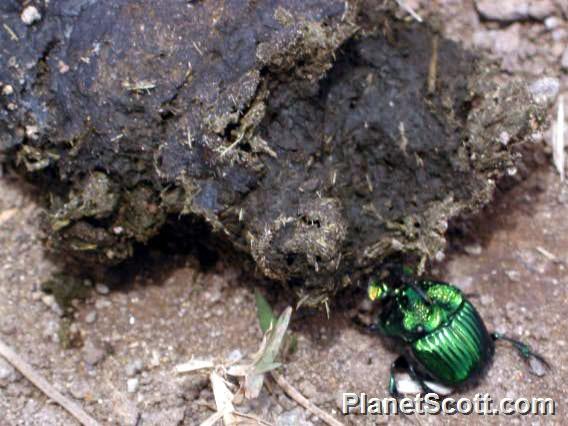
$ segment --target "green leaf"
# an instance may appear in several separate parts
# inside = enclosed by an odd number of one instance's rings
[[[298,340],[296,335],[290,334],[289,333],[288,338],[286,351],[286,355],[292,355],[297,352],[298,346]]]
[[[261,293],[257,290],[255,290],[255,296],[257,311],[257,315],[261,331],[265,334],[271,325],[276,323],[277,319],[274,314],[271,307],[267,301]]]
[[[411,277],[415,275],[413,268],[407,265],[403,265],[403,274],[408,277]]]
[[[287,307],[277,320],[275,322],[274,328],[270,330],[265,351],[261,359],[261,362],[268,363],[272,363],[277,357],[283,340],[288,328],[292,311],[292,307]]]

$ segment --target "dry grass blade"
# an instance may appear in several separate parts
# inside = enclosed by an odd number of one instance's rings
[[[188,362],[181,364],[175,366],[175,371],[177,374],[181,374],[195,371],[203,369],[207,369],[214,368],[214,362],[207,360],[193,359]]]
[[[16,216],[19,211],[18,209],[14,208],[10,209],[8,209],[1,212],[0,213],[0,226],[12,219],[12,218]]]
[[[404,0],[396,0],[399,6],[412,16],[415,20],[421,23],[423,22],[423,19],[410,7],[406,4]]]
[[[261,363],[272,364],[278,355],[285,334],[288,328],[292,311],[292,307],[287,307],[278,319],[278,320],[274,327],[269,330],[268,335],[267,343],[265,351],[261,354],[260,359]]]
[[[237,137],[237,138],[231,145],[221,151],[220,158],[224,157],[224,156],[232,150],[239,144],[240,144],[243,139],[244,135],[244,132]]]
[[[558,261],[558,257],[554,255],[554,254],[542,247],[538,246],[537,245],[536,250],[547,259],[553,262],[557,262]]]
[[[238,377],[242,388],[239,392],[243,392],[246,398],[251,399],[257,398],[263,387],[265,374],[281,365],[275,361],[279,354],[281,346],[288,328],[292,311],[292,307],[287,307],[277,320],[266,321],[269,326],[263,337],[263,340],[259,349],[249,364],[235,365],[216,365],[211,361],[207,360],[193,359],[186,363],[177,365],[174,370],[179,374],[205,369],[212,370],[209,376],[215,400],[215,413],[203,422],[200,426],[212,426],[222,419],[225,426],[243,424],[243,418],[247,424],[252,422],[256,425],[268,425],[270,424],[254,416],[237,412],[233,404],[235,394],[229,389],[233,384],[225,380],[226,375]]]
[[[200,424],[200,426],[214,426],[217,422],[223,418],[223,413],[217,412],[215,413]]]
[[[214,370],[210,375],[210,380],[212,387],[218,414],[222,414],[223,421],[226,426],[235,425],[237,421],[234,414],[235,410],[232,402],[235,395],[230,391],[222,377]]]
[[[226,371],[230,376],[244,377],[244,383],[243,388],[246,399],[254,399],[260,394],[264,381],[264,375],[268,372],[277,368],[281,365],[275,361],[279,353],[285,335],[288,328],[292,310],[289,306],[280,316],[274,325],[268,329],[264,336],[260,347],[258,351],[254,356],[250,364],[232,366]]]
[[[17,35],[7,24],[3,24],[3,26],[6,31],[9,35],[12,40],[17,42],[19,41],[19,37]]]
[[[99,426],[98,422],[90,416],[78,405],[58,392],[52,385],[35,371],[31,365],[26,362],[15,352],[3,342],[0,339],[0,356],[4,357],[7,361],[11,364],[25,377],[46,395],[66,410],[83,425],[88,426]]]
[[[564,181],[565,175],[565,154],[564,150],[565,146],[564,133],[565,135],[565,122],[564,101],[564,97],[561,95],[559,99],[556,122],[553,128],[552,144],[553,152],[553,163],[560,175],[561,181]]]

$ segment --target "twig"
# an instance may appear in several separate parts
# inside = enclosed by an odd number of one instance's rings
[[[432,41],[432,51],[431,58],[429,66],[428,78],[428,82],[427,86],[428,90],[428,94],[432,95],[436,89],[437,72],[438,58],[438,46],[439,42],[438,35],[434,34]]]
[[[556,262],[558,261],[558,258],[553,254],[549,251],[542,247],[538,246],[537,245],[536,250],[546,258],[551,261]]]
[[[194,41],[192,41],[192,43],[194,47],[198,52],[202,57],[203,55],[203,53],[196,42]]]
[[[11,364],[25,377],[47,396],[66,410],[82,424],[86,426],[99,426],[99,423],[91,417],[79,406],[56,390],[48,381],[34,371],[33,367],[25,361],[15,352],[0,339],[0,355],[6,359]]]
[[[140,92],[145,91],[149,93],[150,90],[156,88],[156,84],[154,81],[146,80],[143,80],[133,83],[128,82],[130,81],[125,81],[122,83],[122,87],[129,91],[136,92]]]
[[[405,126],[403,121],[402,120],[399,124],[400,142],[400,148],[402,152],[406,155],[407,155],[407,153],[408,139],[406,135]]]
[[[282,388],[287,395],[313,414],[320,418],[322,421],[331,426],[345,426],[332,416],[319,408],[306,398],[297,390],[282,376],[273,370],[271,374],[276,383]]]
[[[12,40],[18,42],[19,40],[18,36],[16,34],[7,24],[3,24],[3,26],[6,31],[10,36]]]
[[[241,133],[235,141],[229,146],[222,151],[220,155],[220,158],[224,157],[227,153],[236,147],[242,140],[244,136],[244,133]]]

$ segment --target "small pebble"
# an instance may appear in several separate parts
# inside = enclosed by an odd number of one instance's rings
[[[535,81],[529,86],[529,90],[533,97],[536,102],[540,104],[548,104],[554,102],[559,93],[560,87],[560,82],[558,79],[551,77],[544,77]]]
[[[21,375],[16,371],[14,367],[2,358],[0,356],[0,388],[5,387],[10,383],[14,382],[20,379]]]
[[[35,22],[41,20],[41,15],[37,8],[34,6],[27,6],[22,12],[20,16],[23,23],[27,25],[31,25]]]
[[[37,301],[41,300],[41,299],[44,294],[40,291],[33,291],[31,294],[31,300],[33,301]]]
[[[97,315],[96,311],[89,311],[85,316],[85,322],[89,324],[91,324],[95,322],[97,317]]]
[[[359,310],[361,310],[363,312],[368,312],[372,311],[373,307],[373,302],[368,298],[366,297],[362,299],[359,305]]]
[[[243,358],[243,354],[242,353],[239,349],[234,349],[236,350],[231,351],[227,357],[227,361],[231,363],[234,362],[236,362],[242,359]]]
[[[539,360],[533,357],[529,358],[529,362],[531,373],[539,377],[543,377],[546,373],[546,369],[543,363]]]
[[[318,391],[316,387],[311,382],[307,381],[302,381],[299,386],[300,391],[305,397],[309,399],[313,399],[318,395]]]
[[[96,291],[100,294],[105,295],[109,294],[110,291],[108,286],[104,284],[100,283],[97,283],[96,286]]]
[[[38,126],[34,125],[26,125],[25,128],[26,136],[31,139],[35,139],[34,140],[38,138],[39,130]]]
[[[516,0],[476,0],[475,4],[478,12],[484,19],[493,20],[501,22],[508,22],[521,21],[529,19],[543,20],[554,13],[554,6],[553,2],[542,1]]]
[[[48,307],[50,308],[52,312],[59,316],[63,316],[64,313],[62,309],[56,301],[53,295],[48,295],[44,294],[41,298],[42,302]]]
[[[465,292],[471,292],[473,288],[473,282],[474,280],[472,276],[460,276],[455,278],[450,282],[452,282],[461,290]]]
[[[50,307],[54,305],[56,303],[53,295],[49,295],[43,294],[41,297],[42,302],[48,307]]]
[[[561,25],[562,25],[562,20],[559,18],[555,16],[551,16],[547,18],[546,18],[544,22],[545,26],[548,30],[553,30],[557,28]]]
[[[105,351],[101,348],[97,346],[91,341],[87,341],[84,346],[83,351],[83,357],[85,361],[88,365],[93,366],[99,363],[104,359],[106,355]]]
[[[481,245],[477,244],[471,244],[473,245],[468,245],[464,247],[464,250],[470,255],[478,256],[482,253],[482,249]]]
[[[87,382],[86,382],[82,380],[79,380],[72,383],[69,389],[69,391],[74,398],[82,400],[86,398],[89,392],[90,387]]]
[[[8,336],[11,335],[15,334],[17,332],[17,328],[15,324],[13,323],[7,322],[5,323],[0,323],[0,333],[1,333]]]
[[[111,301],[108,300],[98,299],[95,302],[95,309],[99,310],[111,307],[112,305]]]
[[[210,382],[207,378],[196,376],[185,376],[181,384],[180,391],[183,392],[183,397],[188,401],[190,401],[198,399],[202,390],[207,388]]]
[[[132,379],[128,379],[127,384],[127,392],[130,393],[134,393],[137,391],[139,384],[139,379],[135,378],[130,378]]]
[[[150,362],[150,365],[153,367],[158,367],[160,364],[160,354],[157,350],[153,350]]]
[[[135,360],[127,364],[125,371],[128,377],[132,377],[139,373],[143,368],[143,363],[141,359],[135,359]]]
[[[516,282],[520,281],[520,272],[515,270],[508,270],[504,272],[510,280],[514,282]]]
[[[144,411],[139,419],[139,423],[145,425],[177,425],[184,424],[185,414],[185,407],[181,406],[176,407],[171,407],[157,411]],[[231,424],[249,424],[249,422],[238,422]],[[257,422],[253,422],[250,424],[258,424]],[[217,424],[222,422],[216,422]]]
[[[14,91],[12,86],[10,85],[4,85],[2,89],[2,93],[4,96],[8,96],[12,95]]]
[[[60,73],[63,74],[67,73],[69,70],[70,69],[68,65],[64,62],[60,60],[58,63],[58,68]]]
[[[301,407],[297,407],[293,409],[284,413],[277,417],[276,422],[275,421],[276,426],[313,426],[313,423],[307,419],[307,415],[305,410]]]

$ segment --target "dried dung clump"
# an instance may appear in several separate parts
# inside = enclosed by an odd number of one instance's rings
[[[497,84],[491,67],[451,41],[442,39],[423,25],[396,20],[389,5],[373,1],[293,0],[275,2],[110,0],[73,2],[56,0],[37,5],[39,19],[22,23],[20,2],[3,2],[0,11],[6,30],[0,32],[0,156],[41,187],[46,196],[46,224],[49,248],[83,267],[116,265],[131,257],[137,244],[146,244],[168,224],[193,222],[193,230],[181,226],[177,238],[220,241],[253,260],[265,276],[291,285],[306,304],[320,304],[342,287],[363,279],[391,255],[411,254],[425,260],[443,253],[448,220],[474,212],[490,200],[496,179],[514,165],[512,147],[536,132],[543,113],[523,83]]]

